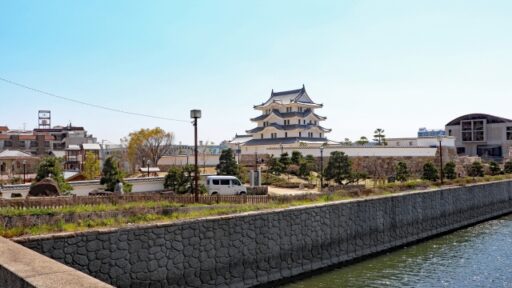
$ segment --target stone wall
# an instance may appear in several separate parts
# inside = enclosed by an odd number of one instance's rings
[[[20,239],[16,240],[25,246],[118,287],[248,287],[293,276],[396,247],[504,214],[512,212],[512,180],[493,183],[348,201],[263,212],[255,212],[232,216],[226,216],[156,225],[135,226],[119,229]]]
[[[89,276],[64,265],[8,240],[0,237],[0,287],[5,288],[61,288],[59,287],[74,288],[84,287],[93,288],[109,288],[113,287]]]

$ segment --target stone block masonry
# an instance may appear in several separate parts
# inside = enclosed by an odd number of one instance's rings
[[[512,180],[492,183],[403,194],[367,199],[338,202],[271,211],[246,213],[241,215],[216,217],[166,224],[135,226],[124,228],[39,237],[32,237],[15,240],[23,245],[117,287],[249,287],[293,276],[396,247],[504,214],[512,212]]]

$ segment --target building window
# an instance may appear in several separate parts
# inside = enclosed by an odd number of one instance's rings
[[[292,108],[291,107],[287,107],[286,110],[286,112],[292,112]]]
[[[287,132],[285,132],[285,138],[289,137],[288,136]]]
[[[465,154],[465,147],[457,147],[457,153],[458,155]]]
[[[290,120],[284,120],[284,125],[290,125]]]
[[[468,120],[466,121],[461,121],[461,127],[462,141],[468,142],[475,141],[485,141],[485,121],[483,120]]]
[[[300,138],[302,136],[300,131],[298,135],[299,135]]]
[[[413,146],[413,142],[411,140],[409,143],[409,146]]]
[[[264,135],[263,134],[260,135],[261,137],[262,140],[264,137]]]
[[[313,138],[313,132],[308,132],[308,136],[309,138]]]
[[[506,139],[508,140],[512,140],[512,127],[507,127],[506,130]]]
[[[12,141],[5,141],[4,144],[5,147],[12,147]]]
[[[30,143],[30,147],[33,148],[38,146],[38,145],[37,141],[31,141]]]
[[[450,136],[452,136],[452,131],[453,130],[449,129],[448,134]]]
[[[298,124],[300,125],[301,124],[301,120],[299,118],[298,120]]]
[[[319,137],[322,138],[322,133],[321,134],[320,132]]]

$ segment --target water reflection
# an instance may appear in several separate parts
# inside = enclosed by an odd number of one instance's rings
[[[310,278],[282,286],[286,288],[317,287],[430,287],[512,287],[512,216],[507,216],[500,219],[491,221],[441,237],[352,265],[314,276]]]

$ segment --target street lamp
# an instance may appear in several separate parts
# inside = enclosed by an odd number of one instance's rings
[[[324,145],[320,146],[320,167],[320,192],[322,191],[323,187],[323,157]]]
[[[3,183],[3,174],[2,176],[3,168],[3,164],[4,164],[1,160],[0,163],[0,187]]]
[[[193,121],[194,131],[194,153],[195,163],[194,182],[194,186],[195,202],[199,202],[199,195],[198,182],[199,178],[198,161],[198,151],[197,138],[198,140],[197,133],[197,127],[198,119],[201,118],[201,110],[195,109],[190,111],[190,117],[195,120]]]
[[[281,155],[285,153],[284,152],[283,144],[280,144],[281,154]]]
[[[150,163],[150,162],[149,158],[146,162],[147,166],[147,170],[148,176],[147,176],[149,179],[150,175],[150,165],[149,167]]]
[[[26,183],[26,160],[23,160],[23,183]]]
[[[444,178],[443,163],[443,159],[442,142],[443,138],[442,136],[438,136],[437,139],[439,143],[439,148],[440,166],[440,178],[441,184],[444,184]]]

